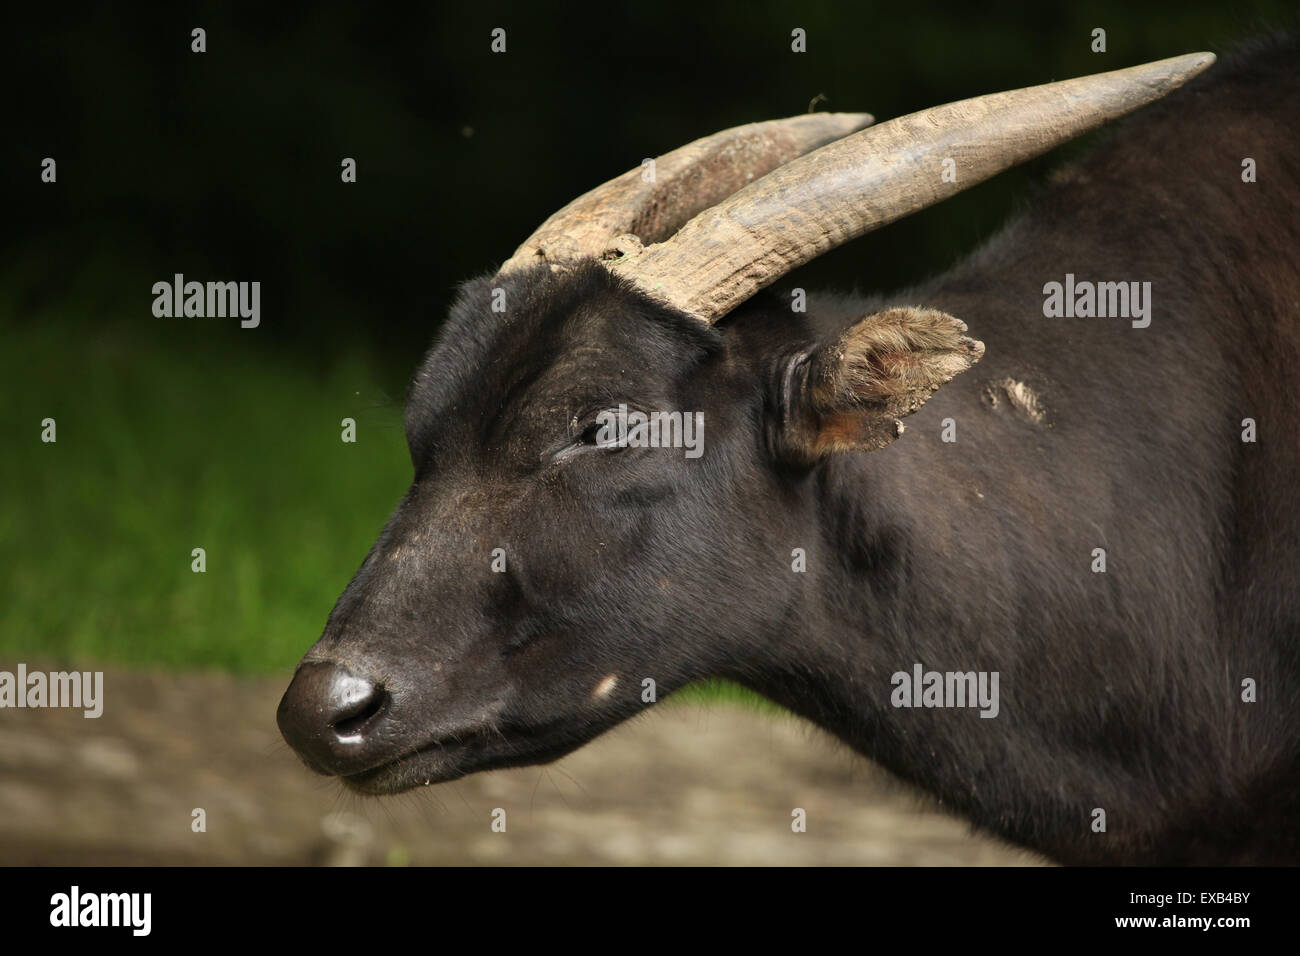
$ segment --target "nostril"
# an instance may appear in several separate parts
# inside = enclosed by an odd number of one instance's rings
[[[380,714],[389,699],[388,695],[382,688],[358,678],[351,678],[348,687],[340,689],[340,694],[335,711],[329,725],[339,738],[349,738],[359,736],[370,721]]]
[[[369,750],[368,739],[391,705],[391,695],[375,681],[357,675],[340,664],[329,662],[312,662],[299,667],[277,710],[277,721],[286,740],[311,765],[323,771],[342,772],[339,768]]]

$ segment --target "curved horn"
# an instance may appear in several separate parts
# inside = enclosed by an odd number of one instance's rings
[[[669,240],[605,265],[657,299],[712,324],[759,290],[813,258],[856,237],[937,202],[1171,92],[1214,62],[1214,54],[1196,53],[1106,73],[965,100],[907,115],[845,138],[779,168],[690,220]],[[956,161],[956,182],[944,182],[941,160],[950,157]]]
[[[669,238],[691,217],[728,197],[737,190],[783,164],[869,125],[874,118],[864,113],[818,113],[739,126],[702,138],[656,159],[653,181],[643,181],[643,168],[635,168],[582,195],[549,217],[500,269],[501,273],[540,263],[555,263],[604,254],[617,236],[631,233],[647,244]]]

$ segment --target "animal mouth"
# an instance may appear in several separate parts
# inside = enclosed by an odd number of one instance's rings
[[[340,776],[341,783],[359,794],[379,796],[397,794],[423,786],[449,782],[476,772],[548,762],[577,749],[584,740],[537,739],[521,732],[507,734],[494,727],[482,727],[428,743],[370,769]]]
[[[469,759],[474,752],[482,750],[489,737],[489,731],[484,729],[464,733],[430,742],[367,770],[340,776],[340,780],[350,789],[363,794],[382,795],[399,793],[416,787],[455,780],[477,769],[477,762]]]

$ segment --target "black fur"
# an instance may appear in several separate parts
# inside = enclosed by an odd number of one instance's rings
[[[775,296],[759,296],[712,330],[650,302],[593,263],[556,277],[541,269],[504,281],[506,312],[491,311],[492,279],[468,283],[412,387],[406,417],[416,479],[306,659],[336,661],[381,681],[392,700],[362,762],[345,769],[354,788],[379,793],[488,768],[554,759],[643,709],[642,679],[654,678],[660,698],[690,680],[717,675],[741,682],[804,715],[987,830],[1068,863],[1300,863],[1300,509],[1300,74],[1294,37],[1250,48],[1122,125],[1095,152],[1062,173],[994,240],[938,280],[888,300],[816,296],[803,316]],[[813,468],[785,465],[771,444],[784,361],[892,302],[938,308],[964,320],[988,352],[907,421],[907,434],[879,452],[837,454]],[[593,412],[618,403],[705,412],[704,457],[653,449],[589,450],[555,460]],[[1000,672],[1001,714],[989,720],[968,709],[893,709],[890,676],[918,662],[928,669]],[[1083,279],[1152,281],[1155,308],[1149,329],[1119,319],[1043,317],[1043,285],[1070,272]],[[988,395],[1003,378],[1028,384],[1046,411],[1038,424]],[[1241,182],[1241,159],[1257,160],[1259,182]],[[791,573],[791,549],[807,550],[807,573]],[[1240,441],[1245,417],[1258,421],[1259,443]],[[1258,703],[1241,702],[1242,679],[1258,682]],[[1106,549],[1108,572],[1091,572],[1092,549]],[[957,443],[939,441],[945,418],[956,421]],[[619,683],[606,698],[591,692],[610,673]],[[490,570],[492,549],[505,549],[507,572]],[[1092,832],[1093,808],[1106,810],[1107,832]]]

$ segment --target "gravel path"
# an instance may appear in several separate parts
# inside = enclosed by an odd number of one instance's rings
[[[665,704],[553,765],[484,774],[385,801],[358,798],[304,769],[278,735],[273,714],[287,679],[241,680],[222,675],[110,671],[105,674],[105,711],[98,720],[67,710],[0,710],[0,864],[655,864],[1034,865],[1042,860],[971,832],[966,825],[935,810],[809,724],[726,705]],[[790,812],[798,806],[807,812],[807,832],[792,833]],[[206,833],[191,830],[193,808],[206,810]],[[492,832],[495,808],[506,810],[506,833]]]

